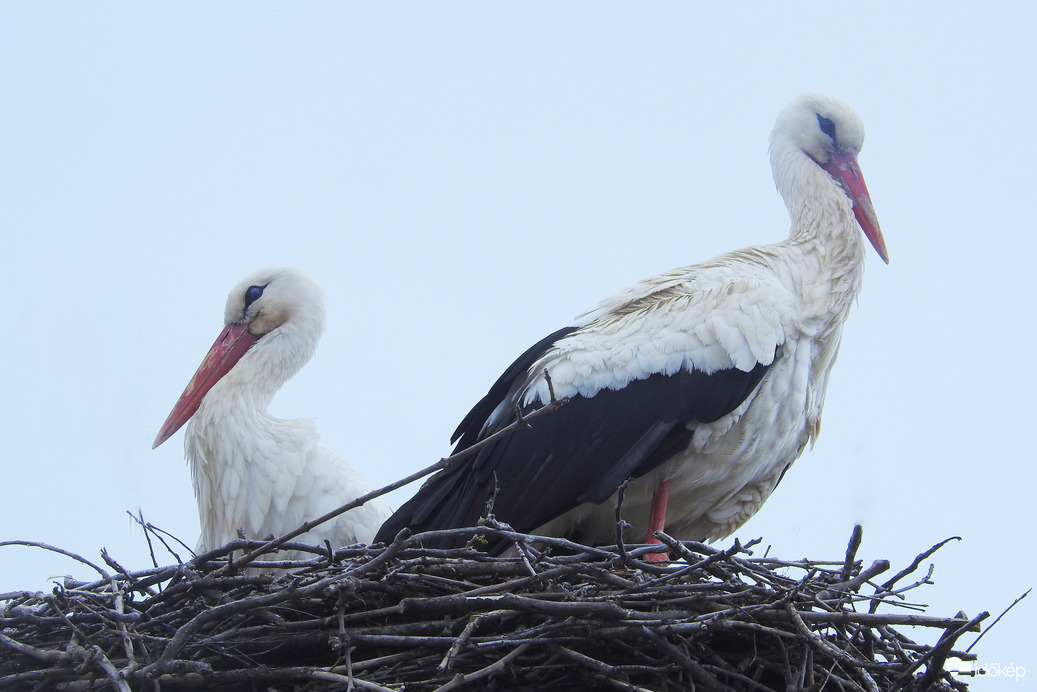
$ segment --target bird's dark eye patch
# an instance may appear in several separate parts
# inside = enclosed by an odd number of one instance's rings
[[[261,297],[266,286],[252,286],[245,292],[245,308],[248,308],[253,303]]]
[[[832,120],[817,114],[817,117],[821,131],[834,141],[836,140],[836,133],[835,126]]]

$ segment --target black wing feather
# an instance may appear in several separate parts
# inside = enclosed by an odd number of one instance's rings
[[[577,330],[577,327],[565,327],[547,336],[532,346],[516,359],[498,379],[483,398],[475,405],[458,426],[450,440],[452,444],[461,439],[456,451],[462,450],[477,442],[491,414],[507,397],[516,383],[524,379],[530,367],[550,348],[560,339]]]
[[[625,479],[644,475],[687,447],[691,438],[690,422],[710,423],[735,410],[754,390],[770,366],[759,364],[749,372],[730,369],[709,373],[682,370],[671,375],[655,374],[617,389],[604,389],[589,397],[574,395],[565,405],[472,456],[436,474],[380,528],[375,541],[390,541],[401,528],[409,527],[416,532],[475,525],[486,512],[487,503],[493,497],[493,515],[520,531],[529,531],[585,502],[602,502],[612,495]],[[566,327],[540,341],[516,360],[457,428],[455,454],[516,420],[513,411],[504,411],[491,423],[490,417],[505,400],[516,401],[529,375],[528,369],[551,345],[575,329]],[[441,541],[435,547],[450,547],[450,541]],[[536,401],[528,410],[542,406]]]

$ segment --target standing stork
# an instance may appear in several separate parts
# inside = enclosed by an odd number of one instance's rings
[[[288,266],[259,269],[240,281],[228,295],[224,327],[162,427],[153,445],[158,447],[190,419],[185,438],[185,451],[191,468],[201,527],[200,550],[211,550],[237,538],[239,528],[249,538],[257,540],[286,533],[372,490],[359,474],[320,443],[314,422],[308,419],[284,420],[272,417],[266,410],[276,392],[312,358],[326,321],[320,287],[302,271]],[[313,543],[329,541],[333,547],[370,542],[377,528],[391,513],[387,505],[376,499],[312,529],[297,540]]]
[[[746,248],[641,281],[529,348],[504,373],[455,430],[456,454],[548,402],[552,395],[571,399],[565,405],[436,474],[380,528],[375,541],[388,541],[404,526],[419,531],[475,525],[492,499],[492,514],[517,529],[594,544],[615,542],[614,502],[619,485],[632,478],[625,495],[624,517],[646,541],[659,528],[686,541],[716,539],[732,533],[759,509],[792,463],[818,434],[825,392],[848,313],[861,288],[865,256],[860,230],[887,264],[887,250],[856,158],[865,139],[862,121],[851,107],[833,96],[809,92],[796,98],[779,116],[771,136],[770,155],[775,183],[792,216],[790,236],[781,243]]]

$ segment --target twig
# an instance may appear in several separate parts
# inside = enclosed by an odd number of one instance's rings
[[[360,688],[377,692],[397,692],[389,688],[384,687],[375,683],[359,679],[351,676],[320,670],[314,670],[308,673],[308,677],[318,680],[324,680],[339,683],[344,683],[348,686],[355,686]],[[347,688],[352,690],[352,687]]]
[[[989,617],[989,613],[984,611],[964,625],[954,629],[948,629],[935,646],[915,661],[897,677],[889,691],[894,692],[910,682],[912,673],[924,664],[932,662],[918,682],[919,689],[927,689],[936,679],[942,670],[944,663],[954,643],[962,634],[975,628],[983,620]]]
[[[876,560],[867,568],[860,573],[856,577],[832,584],[817,595],[818,600],[824,600],[835,597],[836,593],[844,594],[848,592],[855,592],[875,576],[884,572],[890,568],[890,564],[888,560]],[[841,576],[848,572],[844,569]]]
[[[1030,593],[1032,589],[1029,589],[1017,598],[983,630],[973,643],[966,649],[966,653],[970,652],[993,626],[1013,608]]]
[[[122,692],[132,692],[130,687],[125,679],[120,675],[118,670],[114,667],[103,651],[97,646],[92,646],[89,650],[89,657],[105,674],[111,682],[114,688]]]
[[[66,653],[53,650],[42,649],[37,647],[25,644],[17,641],[0,632],[0,643],[17,652],[47,663],[62,664],[67,662],[68,658]]]
[[[953,540],[961,540],[959,536],[954,536],[941,541],[917,556],[910,565],[899,572],[881,586],[881,589],[877,589],[876,593],[883,591],[889,591],[899,580],[915,571],[922,561],[926,559],[947,543]],[[876,601],[872,603],[871,612],[875,612],[880,602]]]
[[[841,576],[841,581],[845,582],[849,581],[853,571],[856,555],[862,541],[863,530],[862,525],[856,524],[853,529],[850,539],[847,546],[843,570]]]
[[[624,531],[630,526],[622,517],[622,509],[625,498],[625,493],[631,479],[627,479],[622,482],[617,490],[615,508],[614,512],[616,545],[622,564],[637,569],[639,566],[635,564],[626,549]]]
[[[149,522],[145,522],[141,511],[136,515],[126,512],[140,527],[148,543],[149,548],[154,566],[158,568],[158,565],[151,540],[151,535],[154,534],[174,559],[179,563],[183,562],[179,554],[171,548],[170,544],[166,541],[165,537],[169,537],[173,541],[179,544],[186,551],[193,556],[195,555],[194,550],[189,546],[178,538],[172,535]]]
[[[43,543],[34,541],[18,540],[9,540],[5,541],[0,541],[0,547],[20,545],[21,546],[34,547],[57,553],[71,558],[81,563],[90,567],[100,574],[103,579],[108,580],[111,576],[104,570],[90,561],[75,553]]]
[[[529,644],[521,644],[513,650],[497,661],[490,665],[467,675],[459,674],[447,684],[437,688],[435,692],[447,692],[489,676],[505,667],[515,658],[521,655],[529,646]]]
[[[317,526],[369,501],[405,486],[469,456],[509,435],[532,420],[551,412],[563,405],[569,400],[565,398],[552,401],[482,440],[436,463],[391,484],[365,494],[316,519],[306,522],[299,527],[265,543],[260,547],[250,552],[237,561],[232,561],[221,570],[223,574],[235,569],[240,569],[260,556],[276,549],[288,541],[309,531]]]
[[[509,611],[498,611],[470,616],[468,622],[437,668],[440,672],[444,672],[450,669],[453,660],[467,643],[476,626],[482,619]]]

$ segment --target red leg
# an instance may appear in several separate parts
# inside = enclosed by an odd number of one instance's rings
[[[645,544],[656,544],[661,542],[652,534],[665,528],[666,509],[669,487],[669,479],[664,479],[657,486],[654,492],[650,511],[648,528],[645,540]],[[646,560],[652,562],[665,562],[669,560],[669,553],[650,553],[645,556]]]

